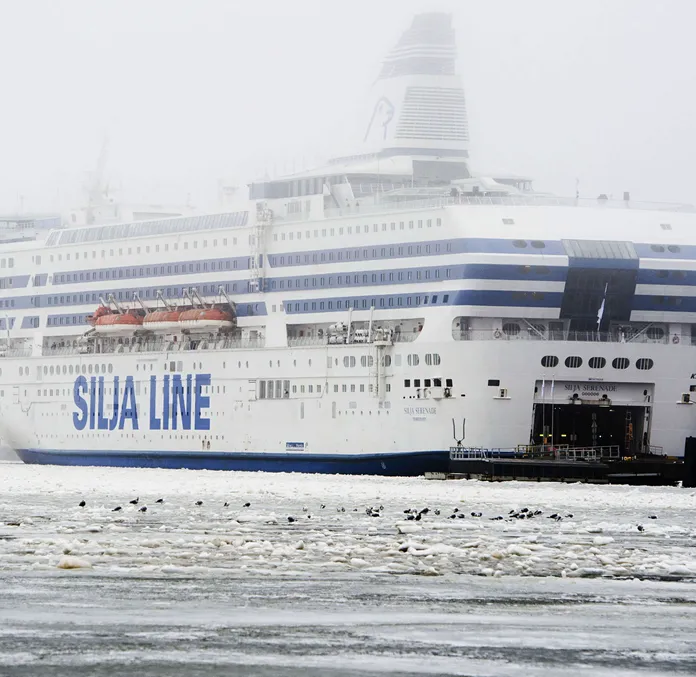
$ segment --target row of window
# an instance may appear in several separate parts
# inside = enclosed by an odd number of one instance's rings
[[[365,273],[338,275],[314,276],[301,278],[297,277],[287,279],[287,290],[291,289],[324,287],[378,284],[386,284],[400,282],[416,282],[422,280],[452,279],[452,268],[437,267],[411,270],[387,271],[379,273]],[[286,280],[280,279],[266,280],[272,290],[286,288]]]
[[[369,248],[355,249],[343,249],[331,251],[269,256],[269,264],[275,267],[314,263],[350,261],[382,259],[390,257],[401,258],[405,256],[414,256],[444,253],[452,253],[453,247],[452,242],[436,243],[384,247],[368,249]]]
[[[334,228],[328,228],[309,230],[304,230],[304,235],[305,239],[310,239],[313,233],[313,238],[324,237],[330,237],[366,233],[370,232],[370,226],[366,224],[362,226],[362,231],[360,225]],[[283,241],[287,239],[291,241],[294,239],[300,240],[304,237],[302,231],[287,232],[274,233],[274,241]],[[377,224],[372,224],[372,232],[377,232],[397,231],[397,226],[396,222],[391,222],[388,229],[387,223]],[[398,226],[398,230],[406,230],[406,222],[401,221]],[[428,228],[433,226],[433,219],[428,219],[424,221]],[[412,220],[408,222],[408,229],[414,229],[416,222]],[[423,228],[424,220],[417,220],[417,228]],[[442,225],[441,218],[436,218],[435,223],[438,227]]]
[[[137,255],[142,254],[159,253],[161,248],[165,253],[169,251],[170,247],[169,243],[164,243],[163,245],[157,244],[153,246],[148,245],[115,249],[108,249],[108,257],[118,256],[121,257],[125,255],[131,256],[135,253]],[[90,258],[90,252],[84,250],[81,255],[79,251],[73,253],[73,260],[86,260]],[[59,261],[63,261],[63,253],[51,254],[49,258],[50,262]],[[107,258],[107,250],[101,249],[99,258]],[[182,243],[182,250],[189,250],[189,242],[186,241]],[[91,258],[96,260],[98,252],[97,250],[91,250]],[[218,247],[218,239],[213,239],[210,244],[214,248]],[[179,243],[175,242],[172,245],[172,250],[176,252],[179,248]],[[228,238],[221,238],[222,246],[228,246]],[[198,240],[192,241],[192,249],[198,249]],[[201,243],[203,248],[207,248],[208,244],[208,240],[203,239]],[[71,253],[65,253],[65,261],[71,261]],[[237,245],[237,238],[232,238],[232,244]],[[40,264],[41,260],[37,255],[35,263]]]
[[[247,257],[238,257],[225,259],[215,259],[207,261],[198,261],[186,263],[176,263],[157,266],[151,266],[128,267],[83,271],[68,273],[55,273],[53,277],[53,285],[68,284],[78,282],[117,279],[127,279],[178,274],[185,274],[215,272],[242,269],[251,269],[252,261]]]
[[[334,303],[337,310],[346,309],[368,309],[372,307],[379,308],[428,305],[434,305],[438,303],[439,295],[430,296],[426,294],[422,296],[394,296],[374,298],[350,299],[333,301],[289,302],[284,303],[286,313],[295,313],[313,311],[330,311],[334,309]],[[450,298],[449,294],[443,294],[441,304],[447,304]]]
[[[442,378],[427,378],[422,380],[423,382],[423,387],[442,387]],[[404,387],[408,388],[411,387],[411,383],[413,383],[413,387],[417,388],[421,388],[421,379],[404,379]],[[453,381],[450,377],[445,380],[445,387],[449,388],[453,388]]]
[[[605,367],[607,362],[606,357],[590,357],[588,361],[588,366],[593,369],[601,369]],[[614,369],[621,370],[627,369],[630,365],[630,360],[625,357],[617,357],[613,359],[611,364]],[[541,358],[541,365],[545,368],[554,368],[559,364],[559,360],[558,356],[548,355]],[[565,366],[569,368],[578,368],[582,366],[583,362],[583,358],[579,356],[567,356],[564,362]],[[655,362],[650,358],[639,358],[635,364],[636,368],[640,370],[649,370],[653,368]]]

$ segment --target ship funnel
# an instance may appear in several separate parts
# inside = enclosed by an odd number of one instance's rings
[[[372,88],[367,122],[362,140],[365,152],[378,153],[383,156],[405,155],[468,159],[469,136],[464,90],[457,74],[455,34],[450,15],[441,13],[426,13],[415,16],[412,23],[384,60],[378,77]]]

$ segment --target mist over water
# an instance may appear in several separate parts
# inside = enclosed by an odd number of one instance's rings
[[[105,132],[111,141],[107,170],[110,191],[126,199],[183,204],[188,200],[202,208],[215,208],[220,178],[242,184],[258,177],[298,171],[338,154],[354,153],[367,123],[362,105],[369,87],[379,73],[379,63],[418,11],[451,10],[457,37],[458,64],[467,96],[473,169],[531,175],[538,190],[573,196],[578,178],[581,196],[631,192],[633,199],[696,202],[691,170],[696,148],[696,102],[691,85],[696,46],[691,35],[696,5],[685,0],[625,0],[561,3],[551,0],[434,3],[424,0],[337,3],[314,0],[241,2],[149,0],[141,3],[29,0],[0,3],[0,58],[4,64],[3,99],[9,103],[0,112],[0,211],[45,210],[81,206],[84,173],[94,167]]]

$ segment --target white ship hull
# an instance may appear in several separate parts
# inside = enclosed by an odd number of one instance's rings
[[[684,438],[694,432],[693,410],[681,402],[683,371],[694,349],[690,346],[507,340],[429,342],[418,340],[385,348],[393,363],[378,376],[373,369],[360,367],[360,357],[378,354],[377,347],[352,345],[278,349],[174,352],[160,355],[134,354],[43,358],[40,365],[55,375],[4,382],[17,401],[3,404],[1,412],[3,434],[24,461],[41,463],[296,471],[361,472],[416,475],[427,470],[443,470],[451,447],[466,421],[465,444],[478,447],[513,449],[533,437],[535,404],[555,402],[557,409],[571,407],[572,395],[601,384],[600,393],[611,393],[605,408],[642,410],[651,442],[672,454],[681,453]],[[586,364],[594,356],[626,357],[633,363],[649,354],[656,364],[648,373],[630,367],[618,373],[609,366],[599,381],[596,370],[571,369],[541,370],[539,361],[548,354],[581,356]],[[405,385],[406,380],[453,377],[451,397]],[[257,399],[260,380],[279,382],[290,391],[278,399]],[[174,406],[175,375],[185,389],[190,377],[191,400]],[[3,364],[6,373],[35,361],[7,359]],[[133,377],[133,402],[123,400],[127,377]],[[441,361],[437,368],[425,366],[425,354],[438,354]],[[624,444],[624,439],[600,438],[596,444]],[[409,354],[421,356],[417,367],[406,367]],[[343,357],[355,356],[357,367],[345,369]],[[83,378],[86,388],[76,395],[76,379]],[[377,395],[380,378],[390,391]],[[555,430],[558,443],[571,432]],[[206,383],[197,396],[196,378]],[[135,416],[123,415],[127,407],[135,407]],[[63,373],[63,367],[73,367],[73,375]],[[488,380],[500,380],[499,386],[488,386]],[[596,405],[586,398],[580,407]],[[164,396],[165,378],[170,396]],[[394,367],[399,355],[402,367]],[[115,376],[118,390],[114,400]]]

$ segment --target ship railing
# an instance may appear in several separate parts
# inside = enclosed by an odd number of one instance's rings
[[[661,344],[693,344],[691,335],[665,335],[660,338],[651,338],[645,333],[640,333],[633,336],[616,332],[579,331],[534,331],[523,329],[517,333],[506,333],[497,329],[473,330],[456,330],[452,333],[455,340],[464,341],[480,341],[484,340],[507,341],[559,341],[582,342],[620,343]]]
[[[325,335],[321,337],[310,336],[298,337],[288,337],[288,346],[293,347],[327,345],[347,345],[352,347],[370,345],[374,342],[374,336],[372,341],[352,340],[346,344],[345,337],[334,335],[327,336]],[[414,342],[420,333],[405,332],[391,333],[390,340],[395,343]]]
[[[372,203],[361,202],[359,198],[340,208],[328,208],[324,210],[324,217],[329,218],[374,214],[386,212],[437,209],[454,206],[538,206],[640,210],[695,213],[696,208],[689,204],[591,198],[562,197],[538,195],[478,196],[468,195],[427,197],[420,199],[399,199],[399,195],[387,193],[380,195],[380,201]],[[279,221],[290,222],[306,220],[305,213],[300,212],[277,217]]]
[[[188,352],[242,349],[255,349],[265,347],[265,338],[232,339],[204,340],[190,342],[176,341],[152,341],[127,343],[97,343],[83,344],[76,346],[56,346],[44,347],[43,352],[44,356],[77,355],[126,354],[139,353],[157,353]]]
[[[31,356],[32,350],[30,346],[23,346],[19,347],[0,348],[0,358],[4,357],[8,358],[19,357],[26,357]]]

